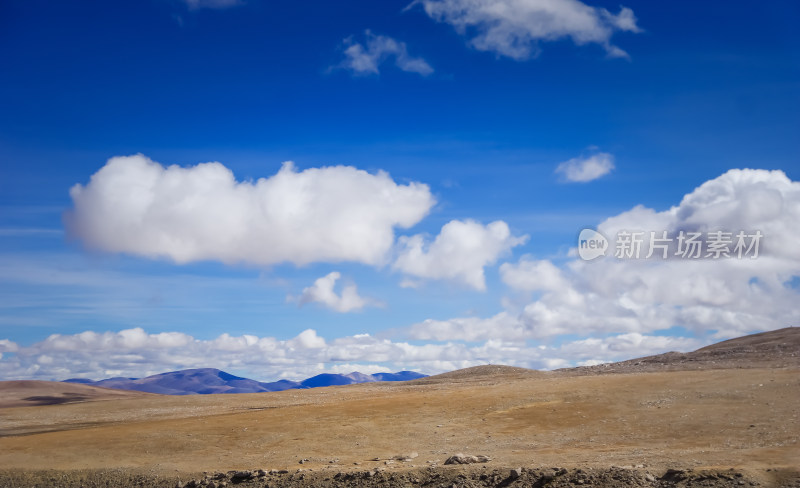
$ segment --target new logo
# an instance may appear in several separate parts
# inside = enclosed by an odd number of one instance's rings
[[[584,229],[579,233],[578,244],[578,253],[581,259],[589,261],[601,256],[604,256],[608,248],[608,241],[605,236],[592,229]]]

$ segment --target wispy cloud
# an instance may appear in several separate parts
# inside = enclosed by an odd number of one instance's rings
[[[527,59],[538,54],[540,42],[570,39],[577,45],[598,44],[605,49],[609,57],[628,57],[627,53],[609,41],[616,31],[641,32],[631,8],[621,7],[619,14],[613,14],[604,8],[593,7],[576,0],[416,0],[408,8],[419,4],[432,19],[452,25],[460,34],[469,36],[471,45],[477,49],[520,60]]]
[[[364,43],[354,42],[352,37],[345,40],[346,49],[344,51],[345,58],[337,67],[348,70],[357,75],[379,74],[381,65],[393,60],[396,67],[403,71],[415,73],[425,76],[430,75],[434,70],[423,58],[409,56],[406,44],[389,37],[381,35],[375,35],[367,29]]]
[[[351,283],[344,286],[338,295],[334,289],[337,282],[342,276],[339,272],[334,271],[323,277],[316,279],[314,284],[303,289],[302,293],[297,299],[300,306],[309,303],[318,303],[332,310],[343,313],[361,310],[370,303],[370,301],[358,295],[357,285]]]
[[[211,9],[224,9],[239,6],[245,4],[244,0],[183,0],[189,8],[194,10],[206,8]]]
[[[63,230],[59,229],[45,228],[0,228],[0,236],[9,237],[41,236],[59,236],[63,235]]]
[[[561,174],[566,181],[583,183],[595,180],[609,173],[615,168],[614,161],[614,156],[608,153],[604,153],[600,152],[587,157],[577,157],[561,163],[557,167],[555,172]]]
[[[21,252],[0,254],[0,332],[6,326],[19,328],[33,326],[56,330],[63,328],[89,327],[94,324],[117,325],[135,324],[145,327],[161,327],[165,322],[177,327],[188,325],[197,330],[197,324],[206,321],[213,322],[263,316],[273,304],[263,296],[265,286],[281,286],[268,284],[253,271],[244,269],[212,274],[196,271],[163,273],[160,266],[149,267],[141,261],[115,258],[110,260],[74,253]],[[280,306],[281,300],[275,300],[274,304]]]

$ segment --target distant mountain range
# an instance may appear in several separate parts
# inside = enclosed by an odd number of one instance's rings
[[[386,381],[405,381],[425,377],[426,375],[410,371],[403,371],[396,373],[379,373],[370,375],[354,372],[347,374],[321,374],[299,382],[284,380],[272,382],[263,382],[235,376],[220,370],[211,368],[203,368],[169,372],[141,378],[127,378],[119,377],[95,381],[87,379],[68,379],[63,382],[81,384],[123,390],[131,390],[170,395],[212,394],[223,393],[252,393],[281,391],[291,389],[301,389],[360,383]]]

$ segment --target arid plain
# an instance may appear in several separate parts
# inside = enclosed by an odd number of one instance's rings
[[[714,345],[689,354],[668,354],[610,365],[545,372],[498,366],[483,366],[409,382],[365,384],[258,394],[164,396],[55,383],[8,382],[0,384],[6,408],[0,408],[0,482],[10,486],[51,486],[42,480],[58,478],[54,473],[77,473],[75,485],[92,486],[85,474],[114,471],[142,476],[140,483],[158,479],[175,487],[176,480],[199,479],[206,473],[264,469],[286,470],[273,480],[257,478],[245,482],[272,486],[334,483],[347,473],[366,472],[376,483],[392,473],[407,474],[398,485],[440,486],[443,482],[422,474],[438,470],[463,477],[463,482],[447,480],[442,486],[484,486],[516,483],[544,486],[540,477],[480,477],[476,473],[521,468],[532,473],[563,466],[569,473],[625,468],[640,477],[644,486],[728,486],[724,484],[691,484],[691,479],[666,475],[670,471],[723,473],[734,469],[742,483],[767,486],[796,486],[800,464],[800,329],[789,328]],[[458,453],[489,456],[490,462],[460,467],[442,466],[447,458]],[[68,398],[59,404],[26,406],[20,404],[58,403],[58,398]],[[595,486],[630,486],[622,481],[618,485],[598,482]],[[73,486],[67,480],[52,486]]]

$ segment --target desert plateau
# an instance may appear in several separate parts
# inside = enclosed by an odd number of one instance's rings
[[[718,343],[691,353],[674,353],[597,366],[547,371],[488,365],[405,382],[382,382],[254,394],[170,396],[53,382],[3,382],[0,415],[0,487],[198,486],[321,487],[358,486],[484,487],[495,486],[755,486],[800,487],[800,328],[788,328]]]

